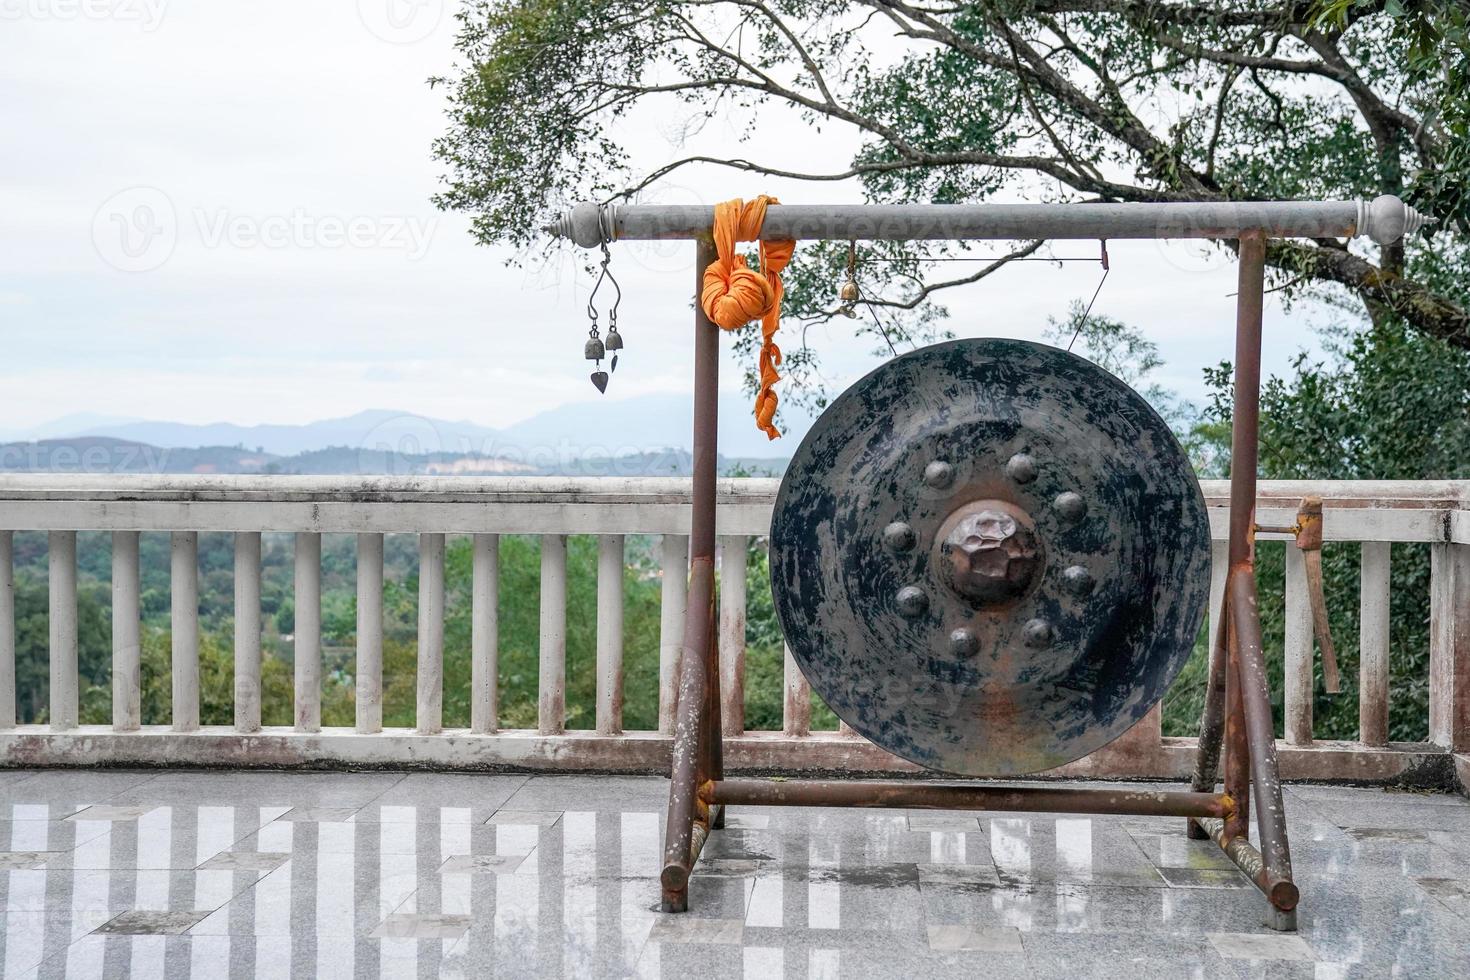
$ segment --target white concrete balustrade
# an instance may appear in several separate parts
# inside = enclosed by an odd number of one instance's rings
[[[657,772],[667,766],[683,623],[689,523],[688,481],[675,479],[536,479],[27,475],[0,476],[0,765],[350,766],[560,769]],[[1470,781],[1470,482],[1263,482],[1256,521],[1289,526],[1304,493],[1323,496],[1327,542],[1361,542],[1359,740],[1349,742],[1312,738],[1313,641],[1302,555],[1288,542],[1286,596],[1262,596],[1262,603],[1286,602],[1285,737],[1278,749],[1285,778],[1386,780],[1410,775]],[[850,732],[812,732],[809,685],[786,653],[781,731],[745,729],[746,543],[767,532],[777,481],[744,479],[721,483],[718,525],[723,583],[717,615],[725,766],[732,769],[906,771],[912,768]],[[1428,742],[1388,743],[1391,543],[1427,544],[1432,558]],[[536,730],[501,730],[497,692],[500,536],[539,535],[541,547],[539,678]],[[657,731],[623,730],[623,575],[628,535],[653,535],[663,577]],[[198,533],[229,532],[235,536],[234,725],[201,728],[198,650]],[[413,729],[383,729],[383,535],[417,534],[420,553],[416,723]],[[355,533],[358,560],[354,727],[321,727],[321,534]],[[113,725],[78,725],[77,542],[78,531],[112,532]],[[17,531],[49,532],[49,724],[16,725],[13,535]],[[293,533],[296,641],[294,725],[261,728],[261,533]],[[140,725],[139,536],[142,531],[171,533],[172,715],[169,725]],[[598,536],[595,729],[566,729],[567,536]],[[445,535],[473,536],[470,728],[444,728]],[[1181,777],[1192,769],[1194,739],[1162,737],[1157,709],[1124,737],[1057,774],[1118,777]],[[1223,592],[1227,486],[1205,482],[1215,544],[1211,610]]]

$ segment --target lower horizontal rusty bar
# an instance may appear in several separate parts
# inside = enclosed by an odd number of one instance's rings
[[[1250,878],[1276,908],[1285,911],[1292,911],[1299,903],[1299,890],[1291,880],[1273,879],[1267,872],[1260,852],[1244,837],[1236,837],[1226,840],[1224,836],[1224,821],[1219,819],[1203,818],[1197,821],[1200,825],[1240,870]]]
[[[1234,810],[1231,799],[1221,794],[1192,792],[1052,787],[1018,787],[884,782],[725,780],[711,783],[704,789],[711,803],[738,805],[888,807],[924,809],[958,809],[1223,818]]]

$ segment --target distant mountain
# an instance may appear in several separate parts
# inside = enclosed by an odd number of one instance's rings
[[[510,459],[538,471],[566,468],[576,461],[691,448],[692,404],[688,394],[653,394],[621,399],[599,399],[561,406],[499,429],[466,420],[445,420],[404,411],[375,409],[344,417],[293,425],[191,424],[77,415],[7,435],[12,441],[96,437],[165,448],[232,447],[258,455],[290,457],[337,448],[414,457],[437,454]],[[720,397],[720,448],[727,457],[787,458],[813,420],[790,407],[783,411],[786,437],[773,443],[754,427],[748,396],[728,392]]]
[[[132,417],[103,415],[95,413],[75,413],[26,429],[0,429],[0,441],[9,440],[35,440],[95,432],[110,427],[141,421]]]
[[[167,448],[108,437],[85,436],[76,438],[0,443],[0,472],[138,473],[143,474],[187,473],[267,473],[276,457],[246,451],[231,447]]]
[[[373,448],[332,447],[289,455],[263,453],[234,446],[164,447],[109,437],[85,436],[29,442],[0,442],[0,472],[24,472],[170,474],[429,475],[482,476],[688,476],[692,463],[689,452],[677,449],[612,456],[595,453],[580,457],[535,460],[447,452],[411,453]],[[785,459],[720,457],[720,473],[777,477],[785,470]]]
[[[202,446],[238,446],[276,455],[291,455],[334,447],[388,450],[413,454],[443,451],[463,453],[476,451],[478,446],[495,439],[496,431],[466,421],[450,422],[393,410],[369,410],[346,417],[295,425],[240,425],[228,423],[196,424],[150,421],[134,421],[111,425],[88,425],[57,436],[101,436],[171,448],[186,448]]]
[[[577,456],[625,454],[673,448],[691,450],[693,415],[692,397],[684,393],[658,393],[622,399],[598,399],[563,405],[504,428],[496,441],[501,450],[528,452],[551,451],[571,446]],[[722,393],[719,402],[719,446],[725,456],[788,458],[813,420],[794,408],[783,409],[783,425],[790,429],[782,439],[773,442],[754,426],[751,398],[741,393]]]

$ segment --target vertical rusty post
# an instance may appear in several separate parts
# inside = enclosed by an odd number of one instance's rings
[[[714,576],[719,348],[718,328],[704,315],[699,299],[704,270],[717,256],[711,239],[706,235],[696,240],[695,289],[694,418],[693,422],[690,551],[690,576],[684,640],[680,663],[669,804],[666,827],[661,909],[667,912],[687,911],[688,877],[711,824],[709,807],[699,799],[700,785],[721,775],[717,650],[714,643]]]
[[[1221,617],[1226,637],[1224,719],[1225,791],[1236,799],[1237,809],[1225,828],[1225,840],[1246,835],[1248,826],[1250,762],[1244,705],[1241,695],[1240,632],[1234,625],[1234,583],[1243,575],[1253,578],[1259,430],[1260,365],[1261,361],[1265,238],[1261,231],[1244,233],[1239,241],[1239,255],[1234,396],[1232,426],[1230,506],[1228,541],[1228,575],[1222,611],[1230,610],[1229,618]]]
[[[705,315],[700,300],[704,269],[718,257],[712,239],[706,236],[698,238],[695,268],[694,323],[695,333],[694,370],[694,425],[692,449],[691,561],[708,562],[713,570],[716,551],[717,449],[719,349],[719,328]],[[715,593],[713,587],[708,608],[702,606],[698,616],[691,614],[688,623],[699,627],[706,660],[705,667],[707,708],[704,714],[701,765],[702,780],[722,778],[722,756],[718,651],[716,642]]]
[[[1225,790],[1238,804],[1232,819],[1226,821],[1224,841],[1248,834],[1250,768],[1244,705],[1241,698],[1240,633],[1234,626],[1233,587],[1242,574],[1253,576],[1259,430],[1259,402],[1264,276],[1264,235],[1259,231],[1243,234],[1239,241],[1239,257],[1230,475],[1230,500],[1226,600],[1221,604],[1233,614],[1224,622],[1226,637],[1224,719]]]
[[[1246,837],[1247,793],[1253,781],[1264,886],[1273,913],[1267,924],[1277,929],[1294,930],[1298,892],[1291,879],[1291,866],[1260,632],[1254,564],[1255,507],[1259,433],[1259,406],[1266,237],[1259,229],[1240,236],[1234,405],[1232,432],[1228,600],[1230,616],[1226,708],[1226,789],[1237,801],[1234,819],[1226,821],[1221,847],[1228,847],[1235,837]]]
[[[1227,582],[1218,617],[1216,639],[1211,648],[1207,686],[1192,789],[1202,792],[1214,789],[1223,738],[1225,762],[1225,790],[1239,802],[1236,819],[1225,826],[1226,839],[1245,830],[1249,780],[1243,707],[1239,699],[1238,646],[1230,625],[1230,582],[1240,569],[1253,569],[1256,486],[1258,460],[1260,363],[1261,359],[1265,236],[1260,230],[1244,233],[1239,241],[1238,295],[1230,478],[1230,513],[1228,535]],[[1188,822],[1189,837],[1204,839],[1210,835],[1195,821]]]
[[[1239,266],[1234,398],[1232,426],[1230,509],[1228,562],[1232,575],[1239,566],[1253,566],[1255,510],[1258,459],[1260,372],[1264,291],[1265,236],[1263,232],[1253,231],[1242,235],[1239,241]]]

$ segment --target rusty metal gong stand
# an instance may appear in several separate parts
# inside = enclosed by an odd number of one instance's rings
[[[1268,898],[1267,926],[1294,931],[1299,893],[1293,879],[1257,604],[1254,547],[1264,269],[1268,237],[1350,238],[1360,234],[1386,245],[1417,229],[1424,219],[1396,198],[1386,195],[1373,201],[1162,204],[816,206],[770,206],[761,236],[768,239],[901,240],[1200,238],[1237,241],[1239,262],[1231,471],[1228,579],[1211,656],[1196,768],[1189,792],[883,782],[726,780],[722,755],[718,660],[714,637],[718,328],[705,317],[698,302],[704,268],[717,257],[710,237],[714,209],[704,206],[578,206],[546,229],[588,248],[619,239],[694,239],[696,243],[691,552],[686,625],[679,671],[661,906],[667,913],[687,910],[690,874],[710,833],[722,827],[725,805],[838,806],[1057,812],[1185,817],[1190,838],[1213,840]],[[1257,845],[1248,838],[1252,794],[1256,811]],[[1216,790],[1223,746],[1223,791]]]

